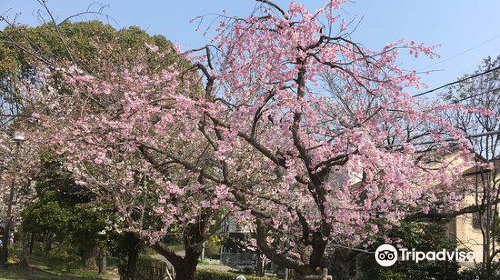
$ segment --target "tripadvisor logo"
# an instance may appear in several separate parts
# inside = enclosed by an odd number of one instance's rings
[[[393,246],[388,244],[383,244],[377,248],[375,254],[375,258],[377,263],[382,266],[387,267],[394,265],[398,260],[403,261],[413,261],[417,263],[424,260],[437,260],[442,261],[446,260],[453,261],[458,261],[462,262],[467,261],[472,261],[476,259],[478,252],[467,252],[455,250],[456,251],[448,251],[444,249],[440,251],[436,252],[432,251],[428,252],[416,251],[415,249],[409,250],[406,248],[402,248],[398,250]]]
[[[375,258],[378,264],[385,267],[391,266],[397,261],[398,257],[398,253],[396,249],[396,248],[391,245],[387,244],[382,244],[384,245],[379,246],[376,251],[375,254]]]

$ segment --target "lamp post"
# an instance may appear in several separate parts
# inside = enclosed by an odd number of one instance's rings
[[[8,244],[10,240],[10,230],[12,226],[13,218],[12,211],[15,193],[15,184],[17,179],[18,167],[18,163],[21,144],[26,139],[23,133],[16,131],[13,135],[12,139],[16,145],[15,152],[13,156],[13,165],[12,178],[9,195],[7,203],[7,210],[5,218],[4,227],[4,231],[2,243],[0,262],[0,266],[5,266],[7,262],[8,256]]]

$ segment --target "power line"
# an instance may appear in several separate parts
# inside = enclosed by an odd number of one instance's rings
[[[420,70],[418,71],[427,69],[436,65],[438,65],[445,62],[457,57],[470,51],[474,49],[492,41],[500,37],[500,34],[497,35],[489,39],[470,48],[457,54],[447,58],[441,61],[435,63],[423,68],[419,69]]]
[[[491,131],[482,133],[467,135],[464,137],[468,139],[481,137],[486,136],[496,135],[500,134],[500,130],[495,130],[497,131]],[[436,143],[438,141],[425,141],[427,142],[422,142],[416,143],[413,145],[423,145]],[[447,139],[442,140],[445,142],[450,142],[455,141],[458,139],[456,138],[451,138]]]
[[[486,94],[500,90],[500,87],[485,91],[487,92],[482,92],[477,94],[468,96],[463,98],[452,101],[450,104],[456,104],[466,100],[469,99]]]
[[[412,97],[417,97],[425,95],[433,92],[446,87],[463,82],[473,78],[475,78],[489,73],[500,69],[500,65],[496,67],[492,68],[483,72],[472,75],[456,81],[452,82],[446,84],[433,89],[429,90],[425,92],[413,95]]]
[[[486,136],[496,135],[500,135],[500,130],[496,130],[494,131],[490,131],[482,133],[467,135],[466,134],[465,138],[469,139],[481,137]],[[439,142],[440,141],[435,140],[431,140],[429,141],[414,143],[413,146],[425,145],[432,144]],[[457,138],[450,138],[442,140],[442,142],[452,142],[458,140]],[[388,147],[401,147],[404,145],[402,144],[396,144],[387,146]]]

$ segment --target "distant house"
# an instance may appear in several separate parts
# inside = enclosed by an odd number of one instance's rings
[[[457,248],[469,250],[477,253],[475,261],[476,263],[482,262],[482,258],[484,245],[483,236],[481,229],[487,225],[488,221],[484,216],[481,219],[479,213],[467,213],[454,218],[446,225],[449,238],[457,242]],[[491,175],[492,170],[474,167],[465,170],[461,184],[468,184],[470,191],[465,192],[463,195],[462,207],[481,205],[482,196],[484,189],[483,184],[484,180],[479,179],[478,184],[476,184],[476,179],[480,178],[482,174],[486,174],[490,173],[490,188],[494,185],[494,189],[498,190],[498,174],[496,174],[497,178],[493,179]],[[494,163],[497,170],[500,164],[500,160],[497,159]],[[492,215],[496,215],[496,220],[500,221],[499,211],[498,211]],[[473,265],[472,261],[468,263],[462,263],[462,265],[469,267]],[[496,257],[500,259],[500,255]],[[490,218],[490,223],[493,221]]]

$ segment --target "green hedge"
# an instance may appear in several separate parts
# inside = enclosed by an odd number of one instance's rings
[[[200,269],[202,270],[197,270],[196,275],[196,280],[235,280],[237,276],[241,275],[242,274],[227,272],[219,271],[211,269]],[[246,275],[244,275],[247,280],[279,280],[279,278],[269,277],[261,277]]]

